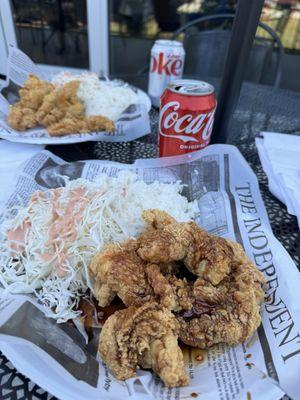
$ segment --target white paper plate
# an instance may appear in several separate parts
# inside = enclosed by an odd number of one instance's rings
[[[87,133],[74,134],[58,137],[51,137],[45,129],[43,132],[36,133],[34,129],[25,132],[21,132],[11,131],[8,126],[0,121],[0,138],[13,142],[50,145],[51,144],[55,145],[58,144],[68,144],[84,142],[88,141],[129,141],[137,138],[144,135],[143,133],[127,140],[125,137],[119,140],[109,133],[104,131],[99,132]],[[138,97],[138,104],[144,105],[148,113],[151,108],[151,101],[148,95],[143,91],[132,86],[131,87],[135,89]]]

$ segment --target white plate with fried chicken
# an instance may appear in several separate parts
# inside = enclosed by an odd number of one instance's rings
[[[95,73],[85,72],[79,75],[64,72],[53,76],[51,80],[45,80],[35,75],[30,74],[21,89],[12,84],[2,90],[2,102],[7,101],[7,117],[0,121],[0,137],[7,140],[26,143],[49,144],[59,144],[98,140],[113,141],[129,141],[148,133],[147,128],[141,128],[141,133],[137,132],[130,139],[130,131],[137,129],[135,125],[142,118],[147,119],[151,105],[151,101],[146,93],[121,81],[100,80]],[[10,93],[10,86],[17,92],[14,96]]]

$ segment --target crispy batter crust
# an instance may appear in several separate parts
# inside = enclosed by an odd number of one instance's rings
[[[160,377],[166,385],[171,387],[188,385],[188,378],[184,368],[183,356],[177,341],[179,325],[175,318],[170,311],[155,303],[148,303],[140,307],[130,307],[124,310],[115,312],[105,323],[101,332],[99,346],[99,351],[102,358],[113,371],[117,378],[123,380],[136,376],[136,369],[139,364],[144,368],[152,368]]]
[[[139,333],[139,337],[149,333],[158,319],[153,309],[163,311],[164,316],[173,314],[179,326],[179,339],[191,346],[204,349],[221,342],[231,345],[243,342],[251,336],[261,323],[260,306],[264,296],[262,286],[265,281],[262,273],[260,273],[239,244],[209,234],[194,223],[179,223],[167,214],[157,210],[148,210],[142,214],[148,225],[144,233],[136,240],[128,241],[120,245],[111,245],[95,256],[90,266],[91,273],[95,279],[94,291],[100,305],[107,305],[115,295],[119,296],[126,306],[133,306],[110,320],[102,336],[100,350],[117,377],[124,379],[133,375],[137,364],[146,368],[153,368],[169,387],[183,384],[169,374],[165,375],[162,369],[166,368],[166,357],[160,355],[172,348],[175,355],[172,364],[179,363],[178,368],[182,370],[180,358],[176,349],[177,343],[177,335],[166,333],[163,340],[151,339],[145,352],[136,346],[131,354],[128,349],[132,344],[118,342],[119,335],[115,332],[133,330]],[[181,261],[195,276],[191,281],[175,276],[184,266],[180,266],[177,261]],[[141,323],[138,315],[146,311],[148,304],[152,304],[151,313]],[[109,351],[117,347],[118,360]],[[160,313],[161,323],[167,323]],[[136,335],[132,342],[136,345]],[[120,360],[124,357],[124,364]]]
[[[140,236],[139,241],[140,245],[137,251],[140,257],[144,260],[158,263],[162,262],[166,263],[168,262],[182,260],[187,267],[193,274],[206,279],[214,284],[218,284],[230,271],[230,267],[233,257],[233,251],[231,246],[225,239],[211,235],[202,229],[193,222],[187,223],[179,223],[162,211],[154,212],[157,210],[148,210],[143,213],[143,217],[150,227]]]
[[[243,264],[237,264],[233,269],[231,274],[220,284],[216,287],[204,281],[198,279],[194,285],[194,290],[195,298],[199,299],[210,307],[202,313],[198,311],[186,317],[182,316],[178,316],[178,320],[180,324],[180,339],[185,343],[194,347],[206,348],[218,343],[226,343],[230,345],[241,343],[251,336],[261,323],[260,310],[259,306],[262,299],[263,293],[260,284],[264,282],[264,278],[253,272],[253,266],[247,262]]]
[[[20,97],[20,101],[15,104],[11,106],[10,111],[8,117],[8,122],[11,127],[17,130],[21,130],[22,131],[37,126],[38,124],[36,113],[41,106],[45,97],[49,94],[54,90],[54,85],[48,82],[40,80],[40,79],[33,75],[29,75],[28,79],[20,90],[19,93]]]
[[[86,117],[83,103],[77,96],[77,92],[80,81],[72,81],[59,88],[48,82],[44,81],[33,75],[30,75],[24,86],[19,92],[20,96],[20,100],[10,108],[8,119],[9,125],[14,129],[22,131],[39,125],[46,126],[48,133],[52,136],[61,136],[74,133],[84,133],[96,131],[106,131],[113,132],[115,128],[113,121],[101,116],[94,116]]]
[[[109,245],[100,253],[95,255],[90,265],[90,270],[96,281],[97,285],[94,289],[95,295],[100,306],[105,307],[109,304],[117,293],[126,306],[135,305],[141,305],[150,300],[153,296],[153,291],[147,281],[145,270],[145,262],[139,258],[135,252],[136,240],[128,241],[121,245],[115,244]]]

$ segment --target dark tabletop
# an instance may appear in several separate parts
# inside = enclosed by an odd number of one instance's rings
[[[262,169],[256,148],[254,138],[262,131],[269,131],[296,134],[300,134],[300,93],[274,88],[270,86],[256,84],[245,82],[242,87],[240,96],[230,127],[230,135],[227,143],[236,145],[242,153],[258,177],[260,188],[274,234],[289,252],[299,268],[300,258],[300,235],[296,217],[288,214],[285,206],[269,192],[267,178]],[[132,163],[138,158],[157,157],[157,132],[158,110],[153,108],[150,113],[151,127],[151,134],[129,143],[115,143],[99,142],[95,144],[90,142],[77,145],[62,146],[58,148],[54,146],[48,146],[48,149],[68,161],[72,161],[77,159],[96,158],[128,163]],[[123,75],[122,79],[142,89],[147,91],[147,75]],[[218,90],[219,80],[214,78],[209,80]]]
[[[262,169],[256,149],[254,139],[261,131],[270,131],[295,134],[300,134],[300,93],[283,90],[267,86],[244,82],[236,109],[230,127],[230,134],[228,143],[236,145],[242,153],[258,177],[261,192],[269,217],[274,234],[287,250],[299,268],[300,256],[300,235],[296,217],[288,214],[285,206],[269,192],[267,179]],[[158,112],[155,108],[150,111],[151,127],[151,134],[133,142],[125,143],[117,143],[91,142],[74,145],[54,146],[46,147],[51,151],[67,161],[73,161],[81,159],[97,158],[128,163],[134,162],[138,158],[157,157],[157,130]],[[0,400],[54,400],[55,398],[47,393],[15,370],[13,366],[4,356],[0,355]],[[127,75],[120,78],[142,89],[147,90],[147,76]],[[206,79],[211,83],[218,89],[218,79]]]

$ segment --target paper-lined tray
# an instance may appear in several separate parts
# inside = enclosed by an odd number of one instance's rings
[[[44,315],[42,306],[35,301],[32,296],[10,295],[0,290],[0,349],[19,371],[46,390],[63,400],[101,399],[114,400],[118,399],[181,400],[192,399],[219,400],[230,399],[280,400],[285,392],[295,399],[300,399],[298,379],[300,366],[299,333],[300,321],[299,289],[300,285],[299,272],[289,256],[272,234],[255,175],[238,151],[231,145],[212,145],[201,151],[182,156],[154,159],[138,160],[132,165],[96,160],[67,163],[47,151],[41,151],[21,166],[11,184],[11,190],[0,194],[3,199],[3,209],[16,205],[20,201],[27,202],[32,192],[37,189],[46,190],[60,185],[62,175],[71,179],[84,178],[92,181],[102,172],[114,177],[120,170],[131,170],[137,173],[138,177],[148,183],[158,180],[162,182],[173,182],[179,179],[186,185],[186,197],[197,201],[199,212],[196,222],[210,232],[239,241],[260,270],[264,273],[267,281],[265,288],[266,296],[262,309],[262,324],[253,337],[242,344],[230,347],[221,344],[205,350],[195,349],[187,347],[183,348],[185,367],[190,379],[189,386],[178,388],[166,388],[154,374],[139,369],[137,377],[124,382],[115,379],[111,372],[99,358],[93,348],[80,337],[76,328],[70,329],[68,324],[58,324]],[[94,338],[100,333],[93,328]]]
[[[57,137],[50,136],[45,128],[35,128],[22,132],[12,129],[7,122],[7,116],[10,104],[13,104],[18,99],[18,91],[22,86],[30,73],[34,74],[42,79],[50,80],[50,76],[45,76],[29,57],[19,50],[11,47],[8,59],[7,81],[0,94],[0,138],[15,142],[35,144],[68,144],[89,141],[124,142],[131,141],[150,133],[149,111],[151,107],[151,103],[150,99],[146,93],[134,87],[130,86],[137,93],[137,103],[129,105],[115,122],[116,130],[113,134],[101,131],[102,132],[80,133]],[[119,81],[112,81],[112,84],[119,86],[129,86],[125,82]]]

